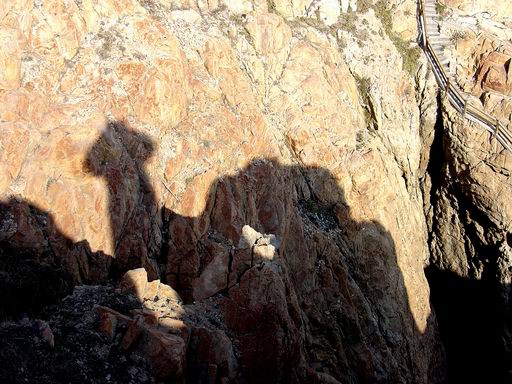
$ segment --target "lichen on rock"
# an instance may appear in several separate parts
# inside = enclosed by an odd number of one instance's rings
[[[0,334],[7,341],[0,346],[0,381],[8,382],[13,376],[29,382],[67,382],[66,373],[75,372],[76,382],[99,383],[107,382],[318,383],[442,383],[446,363],[436,314],[430,303],[430,288],[423,269],[429,264],[443,266],[469,279],[483,276],[489,263],[497,266],[500,288],[510,283],[508,208],[510,156],[495,153],[486,136],[461,123],[437,97],[434,78],[416,44],[417,24],[415,3],[389,1],[217,0],[201,1],[136,0],[6,1],[0,4],[0,172],[0,321]],[[477,63],[481,73],[472,89],[505,92],[509,84],[505,58],[495,53]],[[493,101],[503,96],[487,96],[488,109],[499,109]],[[492,263],[481,254],[493,249]],[[459,50],[470,50],[461,38]]]

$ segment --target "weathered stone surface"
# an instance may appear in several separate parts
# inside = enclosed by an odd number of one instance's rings
[[[492,90],[507,95],[512,95],[512,70],[511,66],[512,60],[512,56],[493,51],[480,61],[480,66],[477,71],[477,81],[482,90]]]
[[[315,6],[313,11],[311,14],[312,16],[316,14],[319,19],[324,23],[329,26],[334,25],[338,20],[339,15],[340,17],[341,11],[340,2],[337,0],[322,0],[313,3]]]
[[[464,119],[445,103],[438,114],[436,138],[430,152],[430,161],[424,185],[426,200],[425,210],[429,225],[431,258],[427,274],[432,290],[431,299],[440,323],[441,339],[445,345],[448,363],[447,382],[476,381],[506,382],[511,380],[510,369],[512,363],[510,353],[512,342],[509,336],[511,319],[509,310],[511,277],[510,272],[510,218],[512,214],[508,199],[511,192],[509,177],[512,167],[512,157],[480,127]],[[510,128],[512,105],[510,98],[509,62],[512,52],[509,43],[511,31],[505,24],[511,5],[503,2],[485,3],[480,1],[470,2],[448,1],[445,3],[458,9],[444,9],[445,17],[450,16],[444,24],[445,32],[452,33],[453,46],[451,50],[452,58],[457,63],[455,78],[465,91],[474,95],[470,102],[475,106],[486,111]]]
[[[291,38],[291,32],[290,28],[282,18],[274,14],[260,14],[257,13],[249,15],[249,20],[245,27],[251,36],[253,40],[255,48],[258,54],[264,55],[275,54],[287,47]]]
[[[118,321],[123,323],[126,324],[130,319],[131,318],[118,312],[110,308],[100,305],[95,305],[95,308],[94,308],[101,318],[102,317],[106,314],[114,316]]]
[[[186,324],[183,321],[175,319],[163,317],[161,318],[160,318],[158,322],[162,329],[171,332],[176,332],[180,333],[181,332],[186,328]]]
[[[178,303],[182,301],[179,295],[173,288],[168,285],[161,283],[160,283],[156,296],[160,299],[165,299],[178,302]]]
[[[229,266],[231,249],[220,244],[214,243],[208,246],[208,251],[212,256],[211,262],[204,268],[199,277],[192,282],[193,295],[194,299],[199,300],[210,297],[220,292],[226,288],[229,270]]]
[[[161,332],[155,329],[148,330],[149,339],[146,346],[146,351],[150,364],[155,376],[159,380],[178,380],[182,377],[185,366],[185,357],[186,351],[184,342],[182,338],[177,336],[172,335]]]
[[[236,376],[238,376],[238,365],[231,341],[224,332],[217,330],[209,330],[205,328],[193,328],[189,346],[189,354],[188,359],[191,359],[189,375],[189,380],[196,381],[206,377],[213,382],[231,382],[241,378]]]
[[[139,339],[142,335],[144,331],[144,322],[142,316],[138,316],[133,319],[129,321],[126,331],[123,336],[121,343],[121,347],[123,350],[127,350],[133,346]]]
[[[154,297],[151,299],[145,298],[144,307],[133,308],[130,312],[133,317],[126,316],[110,308],[96,305],[95,309],[99,316],[99,332],[106,336],[108,341],[117,345],[126,353],[133,354],[141,354],[148,362],[152,376],[158,380],[181,380],[184,376],[186,348],[186,341],[189,337],[186,324],[182,321],[168,317],[160,317],[175,315],[175,311],[160,298]],[[115,336],[124,330],[121,338]],[[118,322],[123,326],[117,327]],[[130,292],[125,292],[124,295]]]
[[[154,300],[157,294],[159,289],[160,281],[158,280],[154,280],[152,281],[147,283],[144,293],[144,299],[147,300]]]
[[[117,323],[117,318],[114,314],[106,312],[102,312],[101,314],[100,312],[100,322],[99,329],[100,333],[104,335],[106,337],[111,341],[114,339],[116,331]]]
[[[241,14],[246,14],[251,11],[253,10],[253,4],[251,1],[247,0],[223,0],[222,2],[232,13],[236,15]]]
[[[512,156],[503,152],[485,156],[490,160],[482,161],[481,154],[495,152],[499,144],[491,142],[479,128],[462,122],[460,118],[448,110],[444,123],[448,129],[440,142],[439,151],[445,155],[443,168],[435,168],[434,176],[437,180],[437,187],[432,196],[432,207],[429,213],[432,244],[432,256],[430,274],[434,305],[445,330],[441,335],[447,347],[447,357],[453,362],[447,376],[452,380],[492,380],[497,382],[510,380],[510,355],[507,351],[511,348],[510,330],[511,316],[508,308],[511,298],[510,286],[512,281],[510,268],[512,264],[510,239],[512,210],[509,201],[512,189],[508,179],[512,169]],[[472,334],[470,341],[466,338],[468,333]]]
[[[0,30],[0,66],[2,67],[2,71],[0,75],[0,90],[12,90],[17,88],[20,86],[21,72],[21,51],[16,40],[13,37],[17,30],[7,30]]]
[[[291,19],[295,17],[307,16],[307,11],[313,0],[274,0],[273,3],[276,10],[280,15],[288,19]]]
[[[477,0],[469,2],[462,0],[446,0],[445,3],[447,5],[458,9],[464,12],[469,14],[473,14],[483,12],[488,12],[492,15],[494,19],[498,19],[510,17],[512,14],[512,6],[509,2],[503,1],[497,1],[490,3],[484,0]]]
[[[291,284],[282,273],[282,266],[277,262],[266,262],[265,258],[253,260],[255,265],[241,275],[238,283],[229,290],[228,297],[223,305],[227,327],[232,331],[239,342],[240,362],[243,370],[248,372],[251,382],[273,381],[282,382],[289,382],[300,380],[304,363],[301,351],[302,343],[299,330],[302,325],[298,316],[298,304],[293,296],[288,298],[286,292],[292,289]]]
[[[122,292],[127,292],[132,293],[141,301],[143,301],[145,297],[146,288],[148,284],[147,275],[147,271],[143,268],[138,268],[138,269],[127,271],[122,278],[119,287]]]
[[[107,338],[125,354],[139,353],[154,356],[153,366],[159,377],[189,377],[196,356],[202,379],[237,382],[242,376],[253,380],[304,382],[435,382],[440,375],[436,359],[442,355],[436,337],[437,324],[429,304],[429,290],[423,272],[427,257],[427,230],[419,181],[425,174],[423,136],[431,133],[434,94],[424,72],[403,71],[404,58],[375,11],[374,2],[284,1],[102,1],[58,2],[2,1],[0,15],[0,63],[6,70],[0,74],[0,257],[9,295],[30,297],[31,287],[17,285],[19,273],[33,276],[32,285],[43,288],[47,271],[58,274],[46,295],[55,301],[70,292],[71,285],[121,279],[127,271],[140,269],[123,287],[134,292],[141,305],[152,312],[145,319],[124,319],[108,311],[101,315],[113,321],[105,325]],[[393,28],[407,40],[415,17],[406,1],[397,14],[404,17],[403,28],[393,21]],[[187,347],[188,362],[181,359],[185,348],[176,337],[185,340],[206,340],[199,354]],[[148,330],[156,328],[155,317],[164,336],[152,333],[155,344],[147,347]],[[11,265],[13,259],[23,262],[18,274]],[[23,252],[26,258],[3,257]],[[24,313],[23,300],[15,313]]]
[[[141,313],[142,316],[145,324],[151,327],[157,327],[159,323],[159,321],[160,313],[149,309],[144,309]]]

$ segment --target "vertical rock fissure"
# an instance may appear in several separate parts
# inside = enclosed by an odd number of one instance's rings
[[[171,215],[166,209],[161,209],[161,219],[162,223],[161,234],[161,241],[160,250],[157,261],[159,270],[160,278],[162,282],[167,283],[166,275],[165,271],[166,267],[168,254],[169,250],[169,244],[170,238],[169,227],[171,219]]]
[[[434,127],[434,139],[430,148],[429,155],[429,160],[427,168],[427,174],[430,176],[431,186],[429,197],[431,206],[434,207],[437,201],[437,194],[442,184],[443,170],[446,164],[446,160],[445,151],[443,143],[444,137],[444,130],[442,105],[441,94],[439,93],[437,97],[437,110],[436,121]]]
[[[437,109],[436,120],[434,126],[434,138],[430,146],[428,158],[428,162],[426,170],[427,178],[430,184],[429,189],[422,185],[425,202],[425,213],[427,224],[429,228],[428,233],[429,264],[435,263],[433,257],[435,253],[433,248],[435,243],[434,239],[434,235],[437,224],[435,211],[443,184],[443,175],[447,162],[445,153],[444,138],[444,129],[442,103],[442,95],[438,92],[437,99]]]
[[[501,286],[499,282],[499,241],[491,233],[498,233],[489,217],[471,198],[468,185],[460,180],[461,174],[451,154],[450,134],[444,130],[442,101],[438,95],[438,108],[434,138],[429,153],[427,173],[431,183],[429,191],[424,194],[426,202],[425,210],[428,226],[429,265],[426,269],[426,275],[431,291],[431,303],[438,319],[441,339],[446,351],[447,374],[446,383],[469,382],[488,382],[503,383],[507,381],[505,347],[502,338],[506,318],[500,298]]]

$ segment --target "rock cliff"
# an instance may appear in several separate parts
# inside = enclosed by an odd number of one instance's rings
[[[375,383],[435,383],[444,380],[447,357],[457,355],[460,342],[444,338],[451,325],[450,304],[469,293],[464,288],[447,298],[451,277],[476,283],[481,300],[467,312],[485,310],[490,297],[496,321],[475,322],[475,338],[485,339],[489,330],[494,338],[487,347],[503,359],[501,373],[512,348],[506,325],[510,318],[511,219],[509,210],[511,155],[503,152],[484,132],[463,122],[438,95],[435,80],[417,45],[416,2],[410,1],[106,0],[5,1],[0,4],[0,315],[0,334],[7,340],[0,352],[2,382],[139,382],[258,383],[262,382]],[[471,62],[479,76],[459,75],[477,96],[508,105],[511,73],[505,52],[469,33],[454,49],[454,56]],[[430,265],[428,274],[441,324],[430,302],[430,287],[423,269]],[[495,23],[507,23],[505,5]],[[489,100],[485,106],[492,114],[501,110]],[[477,94],[491,90],[503,93],[486,97]],[[25,354],[30,364],[12,363]],[[448,365],[449,378],[461,371]]]

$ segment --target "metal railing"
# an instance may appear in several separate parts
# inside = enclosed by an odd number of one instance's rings
[[[453,108],[465,118],[480,125],[485,129],[490,132],[503,147],[512,153],[512,135],[504,124],[478,107],[471,104],[468,94],[464,93],[461,89],[450,80],[450,76],[446,72],[430,40],[431,38],[428,33],[427,29],[427,18],[425,12],[425,0],[419,0],[419,20],[422,44],[427,58],[430,63],[439,86],[442,90]],[[433,0],[428,4],[436,4]],[[437,11],[435,16],[438,18]]]

